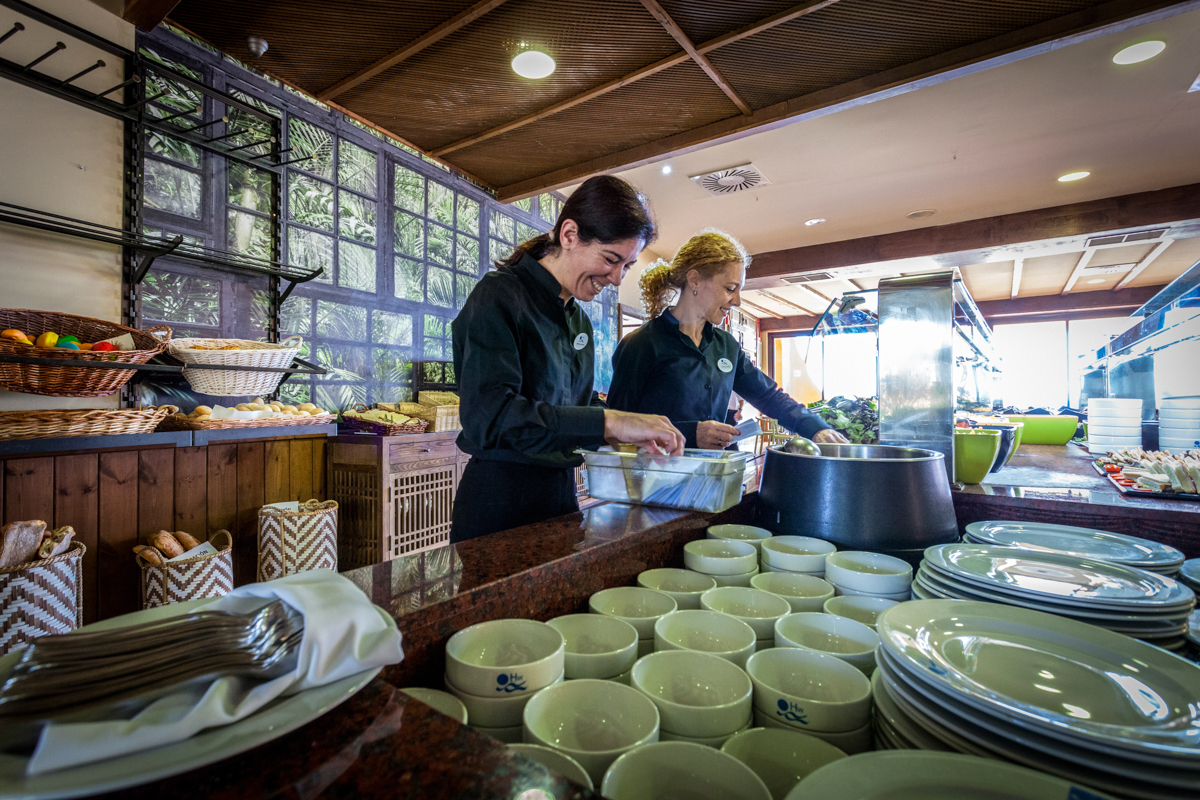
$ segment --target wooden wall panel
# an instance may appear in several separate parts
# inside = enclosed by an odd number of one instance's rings
[[[264,481],[265,477],[264,456],[264,442],[237,444],[237,511],[236,528],[232,530],[234,540],[233,549],[233,561],[235,586],[256,581],[257,559],[257,523],[258,511],[264,504]]]
[[[97,619],[104,619],[137,610],[139,606],[139,585],[140,573],[131,550],[138,542],[138,489],[139,455],[137,451],[100,453],[99,460],[98,569],[96,574],[84,574],[85,585],[90,580],[98,589]]]
[[[99,574],[97,566],[99,469],[97,453],[56,457],[55,462],[55,511],[53,527],[70,526],[75,530],[75,538],[87,548],[83,561],[82,601],[84,624],[97,620],[98,582],[87,577]]]
[[[324,501],[327,497],[326,476],[326,463],[327,441],[322,438],[311,440],[313,459],[312,478],[313,498]]]
[[[233,533],[237,518],[237,444],[208,445],[207,516],[207,535],[222,529],[226,529]]]
[[[285,440],[265,441],[264,455],[265,465],[264,492],[265,503],[275,503],[291,500],[290,465],[290,442]]]
[[[313,449],[312,440],[291,440],[290,445],[291,450],[290,461],[291,500],[306,501],[314,497],[313,480]]]
[[[50,457],[6,460],[3,478],[5,485],[5,501],[4,522],[38,519],[51,523],[54,517],[54,459]]]
[[[173,530],[175,515],[174,454],[170,449],[139,450],[138,487],[138,536],[143,540],[161,530]]]
[[[174,449],[175,505],[174,525],[171,529],[189,533],[203,541],[207,531],[207,486],[208,474],[207,461],[208,455],[206,447],[190,447]]]

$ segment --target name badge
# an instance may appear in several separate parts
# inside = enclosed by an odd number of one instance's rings
[[[574,339],[573,345],[575,350],[581,350],[588,344],[588,335],[585,333],[581,333]]]
[[[718,360],[717,365],[719,370],[725,373],[731,372],[733,368],[732,362],[726,358],[722,358]]]

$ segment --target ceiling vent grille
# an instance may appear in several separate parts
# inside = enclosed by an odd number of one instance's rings
[[[755,188],[772,183],[752,163],[740,166],[700,175],[690,176],[691,179],[712,195],[719,196]]]
[[[1122,264],[1097,266],[1089,266],[1084,269],[1082,273],[1085,276],[1091,276],[1103,274],[1110,274],[1127,272],[1137,265],[1134,263],[1126,263]]]
[[[1161,228],[1133,232],[1125,234],[1109,235],[1089,238],[1084,245],[1089,248],[1108,246],[1159,239],[1169,228]]]
[[[835,276],[828,272],[809,272],[793,276],[789,276],[780,278],[781,281],[788,284],[800,284],[817,282],[830,280],[834,280]]]

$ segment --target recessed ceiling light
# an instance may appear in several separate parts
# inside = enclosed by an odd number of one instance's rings
[[[512,61],[512,67],[517,74],[525,78],[538,79],[545,78],[554,72],[556,64],[553,58],[546,54],[535,50],[528,50],[517,55]]]
[[[1119,65],[1127,65],[1145,61],[1161,53],[1165,48],[1165,42],[1158,40],[1151,40],[1132,45],[1121,50],[1113,56],[1113,62]]]
[[[1103,283],[1108,279],[1102,278],[1094,278],[1085,282],[1088,284],[1099,284]]]
[[[807,226],[813,226],[821,224],[827,221],[823,218],[813,218],[808,220],[803,223]]]
[[[1068,182],[1080,180],[1089,176],[1091,172],[1085,171],[1078,171],[1065,174],[1056,179],[1060,182]]]
[[[669,175],[672,171],[672,167],[668,164],[664,164],[661,169],[662,175]]]
[[[934,209],[922,209],[910,212],[905,216],[909,219],[921,219],[929,217],[936,213]]]

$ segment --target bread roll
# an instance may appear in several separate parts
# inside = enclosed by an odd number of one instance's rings
[[[177,531],[173,533],[174,538],[183,546],[185,551],[189,551],[201,545],[200,541],[188,533],[181,531]]]
[[[310,402],[307,402],[302,404],[297,407],[300,410],[311,412],[317,407]]]
[[[150,537],[150,544],[169,559],[181,555],[186,551],[180,543],[171,533],[161,529],[159,532]]]
[[[39,559],[48,559],[66,552],[70,545],[75,532],[71,526],[64,526],[51,532],[45,533],[37,554]]]
[[[252,410],[249,403],[240,403],[235,406],[235,410],[242,411],[248,411]]]
[[[197,416],[204,416],[211,415],[212,411],[211,407],[204,405],[198,405],[192,413]]]
[[[0,530],[0,568],[14,566],[35,560],[47,525],[43,520],[28,520],[9,523]]]
[[[143,545],[133,547],[134,556],[140,555],[142,559],[152,564],[160,565],[166,562],[161,553],[154,548]]]

